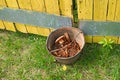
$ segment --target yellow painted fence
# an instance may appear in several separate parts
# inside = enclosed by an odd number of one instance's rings
[[[16,9],[30,10],[32,11],[45,12],[51,14],[60,15],[67,16],[73,18],[72,9],[72,0],[0,0],[0,8],[5,7]],[[43,28],[42,26],[40,27],[28,25],[16,23],[8,22],[4,21],[0,21],[0,29],[4,29],[12,31],[16,31],[17,30],[24,33],[31,33],[38,34],[46,36],[48,36],[48,34],[54,29],[48,28]]]
[[[80,20],[88,20],[105,21],[120,21],[120,0],[76,0],[77,4],[78,18]],[[67,16],[71,18],[73,18],[73,0],[0,0],[0,7],[7,7],[11,8],[29,10],[41,12],[45,12],[51,14]],[[31,33],[38,34],[46,36],[54,29],[47,28],[39,27],[28,25],[16,23],[8,22],[4,21],[0,21],[0,29],[4,29],[12,31],[16,31],[17,30],[24,33]],[[120,44],[120,37],[104,36],[85,36],[86,42],[97,42],[104,38],[104,37],[113,39],[115,42]]]
[[[78,14],[78,19],[81,20],[88,20],[103,21],[118,21],[116,22],[120,21],[120,0],[77,0]],[[117,43],[120,44],[120,37],[107,36],[85,36],[86,43],[87,42],[98,42],[104,38],[105,37],[105,38],[114,40],[116,44]]]

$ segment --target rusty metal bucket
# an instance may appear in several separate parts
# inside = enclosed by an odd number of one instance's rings
[[[85,43],[84,38],[84,36],[82,32],[79,28],[67,27],[64,27],[57,29],[50,33],[49,37],[48,35],[46,46],[50,54],[51,53],[57,61],[58,62],[65,64],[73,64],[79,57],[81,53],[80,53],[83,48]],[[66,32],[67,32],[72,40],[75,38],[76,42],[79,44],[80,48],[81,48],[79,52],[74,55],[75,56],[65,58],[61,57],[57,57],[53,55],[50,51],[53,50],[55,40],[59,37],[65,33]]]

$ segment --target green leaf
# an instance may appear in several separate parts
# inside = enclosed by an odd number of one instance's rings
[[[103,43],[105,42],[102,41],[98,42],[98,44],[105,44]]]
[[[109,45],[109,48],[112,49],[113,49],[112,45]]]

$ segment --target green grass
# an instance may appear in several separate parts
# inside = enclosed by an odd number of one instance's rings
[[[0,80],[120,80],[120,45],[113,45],[113,50],[109,51],[109,50],[104,48],[100,45],[96,44],[86,44],[82,52],[82,54],[78,61],[75,64],[71,65],[65,65],[67,66],[67,70],[66,71],[62,70],[62,64],[56,63],[55,62],[54,58],[49,54],[46,48],[46,37],[30,34],[25,34],[17,32],[16,33],[12,32],[4,31],[0,31]]]

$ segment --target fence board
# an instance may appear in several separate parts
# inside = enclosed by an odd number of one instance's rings
[[[77,0],[78,14],[78,19],[81,20],[92,20],[93,8],[93,0]],[[85,36],[86,43],[87,42],[92,42],[92,36]]]
[[[3,21],[5,22],[3,22],[6,28],[6,30],[8,30],[16,32],[16,30],[13,23],[11,22]]]
[[[19,5],[21,5],[20,8],[25,9],[32,10],[31,1],[32,0],[25,0],[27,1],[21,0],[20,0],[19,4],[20,3]],[[37,28],[30,25],[25,25],[26,27],[26,31],[27,29],[28,33],[38,34]],[[23,3],[23,1],[24,2],[24,6]],[[29,2],[29,6],[28,4]],[[26,5],[27,5],[27,6],[26,7]]]
[[[14,8],[18,9],[19,7],[16,0],[6,0],[8,7],[13,8]],[[16,29],[21,32],[26,33],[27,33],[25,26],[21,24],[17,23],[15,23]]]
[[[108,0],[94,0],[94,20],[106,21],[107,8]]]
[[[116,8],[115,17],[115,21],[120,21],[120,0],[117,0],[116,3]],[[118,43],[119,45],[120,43],[120,38],[119,36]]]
[[[109,0],[108,9],[107,20],[112,21],[114,21],[115,15],[116,2],[116,0]]]
[[[32,8],[34,11],[45,12],[45,7],[44,0],[31,0],[31,4]]]
[[[107,20],[114,21],[115,19],[115,13],[117,0],[109,0],[108,9]],[[115,43],[118,43],[118,39],[120,38],[117,37],[109,36],[105,36],[105,38],[114,40]]]
[[[27,32],[26,28],[24,24],[16,23],[15,22],[16,29],[21,32],[26,33],[27,33]]]
[[[94,0],[94,20],[101,21],[106,21],[107,8],[108,0]],[[104,36],[93,36],[93,42],[98,42],[104,38]]]
[[[98,43],[100,41],[104,39],[104,37],[102,36],[93,36],[93,41],[94,43]]]
[[[86,35],[85,38],[85,42],[91,43],[92,41],[92,36],[90,36]]]
[[[30,0],[17,0],[20,8],[23,9],[31,10],[31,4]]]
[[[118,44],[120,44],[120,36],[118,39]]]
[[[48,36],[50,34],[51,30],[47,28],[44,28],[40,27],[36,30],[38,30],[38,34],[45,36]]]
[[[16,1],[17,0],[6,0],[7,6],[11,8],[17,8],[18,10],[18,5]]]
[[[32,10],[34,11],[45,12],[45,4],[44,0],[31,0]],[[31,29],[31,26],[29,26],[27,28],[28,32],[29,32],[42,35],[44,36],[48,36],[48,35],[50,32],[49,28],[45,28],[35,27],[33,27],[33,25]],[[33,28],[35,31],[32,30],[32,28]],[[45,33],[46,33],[46,34],[45,35]]]
[[[59,9],[58,0],[45,0],[46,11],[47,13],[59,15],[60,13]]]
[[[5,0],[0,0],[0,5],[1,7],[5,7],[6,5]]]
[[[5,1],[6,0],[0,0],[0,9],[2,9],[2,7],[6,6]],[[5,27],[2,20],[0,20],[0,29],[5,29]]]
[[[26,28],[29,33],[38,34],[38,32],[37,27],[29,25],[26,25]]]
[[[15,31],[16,31],[16,30],[13,23],[11,22],[9,22],[3,21],[4,27],[6,27],[6,30]],[[7,7],[7,5],[5,1],[6,0],[1,0],[0,2],[0,6],[5,7]]]
[[[92,14],[93,4],[93,0],[77,0],[78,12],[78,19],[79,19],[82,20],[80,19],[87,20],[92,20]]]
[[[73,10],[72,5],[73,7],[72,0],[59,0],[60,5],[59,3],[61,13],[62,15],[71,17],[72,19],[73,17],[72,8]]]
[[[0,29],[5,29],[4,25],[2,20],[0,20]]]

